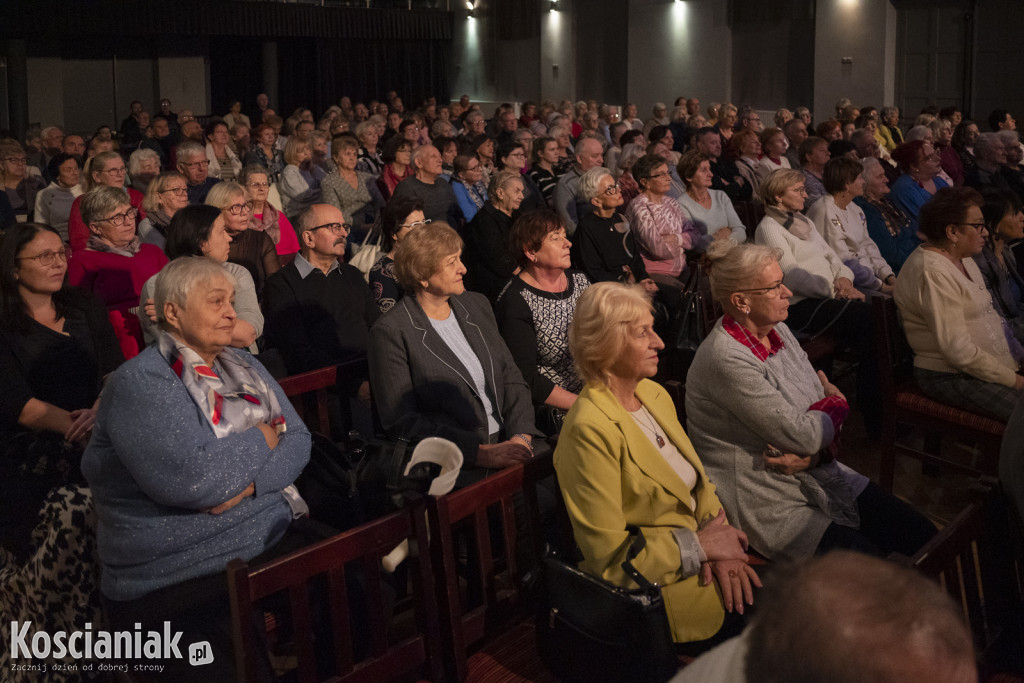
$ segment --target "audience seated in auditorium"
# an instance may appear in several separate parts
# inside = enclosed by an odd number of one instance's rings
[[[665,345],[654,331],[650,302],[640,287],[607,282],[592,285],[579,301],[569,335],[569,346],[585,386],[564,424],[553,458],[558,480],[583,560],[580,569],[624,588],[632,583],[620,566],[630,543],[627,525],[635,525],[643,532],[646,548],[632,563],[647,579],[660,585],[673,638],[690,656],[740,632],[745,607],[753,603],[753,587],[762,585],[746,558],[747,535],[726,521],[726,513],[676,414],[675,406],[664,389],[649,379],[657,373],[658,353]]]
[[[414,170],[414,174],[397,185],[392,194],[391,201],[416,196],[424,202],[424,216],[432,221],[444,221],[452,225],[458,225],[463,221],[462,213],[451,183],[441,178],[442,168],[441,153],[431,144],[418,146],[411,155],[411,166]]]
[[[801,144],[797,155],[801,163],[793,168],[801,168],[804,174],[807,197],[805,211],[826,193],[822,178],[825,165],[831,157],[828,141],[816,136],[809,136]]]
[[[367,120],[360,123],[354,130],[360,144],[356,169],[362,172],[368,173],[375,177],[379,177],[383,168],[383,164],[378,147],[378,129],[375,123]]]
[[[382,314],[388,312],[403,296],[404,292],[395,276],[394,267],[394,257],[398,244],[413,230],[431,222],[425,218],[423,211],[423,201],[414,195],[403,199],[392,199],[381,213],[380,225],[382,254],[372,266],[367,278],[373,296]],[[477,163],[474,157],[465,157]]]
[[[247,192],[249,200],[253,205],[249,222],[249,230],[265,232],[275,244],[275,249],[282,264],[288,261],[299,249],[296,233],[291,223],[281,210],[274,206],[269,199],[271,181],[266,167],[254,164],[243,168],[240,183]]]
[[[973,257],[982,275],[996,310],[1009,326],[1018,342],[1024,343],[1024,281],[1018,269],[1016,259],[1009,245],[1024,238],[1024,215],[1020,198],[1015,193],[1005,190],[988,190],[983,194],[984,202],[982,210],[987,232],[982,251]]]
[[[892,183],[891,201],[912,217],[916,218],[921,207],[934,195],[937,190],[948,186],[938,175],[941,170],[938,157],[932,144],[922,140],[915,140],[901,144],[893,153],[893,158],[899,165],[902,174]]]
[[[574,233],[580,214],[590,210],[589,207],[579,195],[578,186],[581,175],[592,168],[603,166],[603,148],[601,142],[594,138],[583,138],[576,144],[575,164],[563,175],[559,179],[554,192],[553,205],[565,225],[570,236]]]
[[[900,112],[898,108],[891,106],[882,107],[878,129],[878,133],[884,141],[883,145],[885,149],[891,152],[900,144],[904,142],[902,131],[899,127]]]
[[[251,128],[252,124],[250,118],[245,114],[241,112],[242,106],[241,101],[237,100],[232,100],[229,104],[229,109],[228,113],[224,115],[223,120],[224,124],[230,129],[235,126],[241,124]]]
[[[329,204],[340,209],[357,233],[365,233],[376,219],[379,207],[383,204],[373,174],[357,170],[359,142],[351,136],[345,135],[334,138],[331,143],[331,153],[335,167],[321,182],[323,203]]]
[[[694,148],[707,154],[711,157],[711,169],[714,177],[712,188],[726,192],[733,202],[750,200],[753,196],[751,185],[742,178],[734,163],[725,158],[722,153],[723,149],[721,138],[713,128],[705,128],[698,131],[694,137]]]
[[[973,257],[983,250],[986,225],[982,210],[983,200],[976,190],[969,188],[943,188],[920,210],[919,229],[928,240],[913,252],[904,265],[896,284],[895,301],[901,312],[907,339],[914,352],[915,379],[924,393],[940,402],[1005,421],[1009,418],[1024,386],[1024,376],[1016,374],[1021,358],[1014,355],[1005,323],[994,308],[988,290],[981,286],[983,277]]]
[[[677,279],[686,267],[685,250],[693,248],[699,244],[702,234],[685,216],[678,202],[666,196],[671,182],[667,163],[661,156],[648,154],[637,161],[633,168],[633,174],[640,186],[641,192],[628,206],[625,214],[638,244],[649,276],[661,285],[678,289],[682,286]]]
[[[81,183],[82,157],[60,152],[49,160],[47,176],[53,178],[52,182],[36,194],[34,216],[35,222],[52,227],[60,234],[63,240],[67,242],[70,216],[74,200],[83,193]]]
[[[267,169],[270,182],[276,183],[285,165],[282,151],[276,147],[277,134],[272,126],[265,123],[259,125],[254,132],[254,141],[245,159],[245,165],[257,164]]]
[[[475,155],[461,154],[454,159],[454,174],[451,182],[451,186],[465,221],[472,221],[478,212],[484,205],[488,197],[487,188],[482,179],[483,175],[479,161]]]
[[[575,368],[568,347],[567,335],[578,300],[590,283],[585,274],[571,270],[570,243],[560,219],[553,210],[544,209],[524,214],[514,222],[510,239],[518,270],[498,298],[495,310],[499,330],[529,388],[536,411],[536,425],[541,432],[551,435],[558,432],[565,414],[572,406],[583,386]]]
[[[539,188],[547,206],[553,206],[554,191],[558,182],[556,167],[559,161],[560,148],[557,140],[553,137],[540,136],[534,140],[533,149],[533,154],[528,175]]]
[[[809,131],[805,123],[800,118],[794,118],[784,124],[782,129],[788,143],[786,152],[786,156],[789,161],[792,168],[800,168],[798,153],[801,144],[809,135],[813,135],[815,131]]]
[[[231,237],[229,260],[245,268],[250,275],[255,286],[257,296],[261,297],[267,278],[277,272],[281,267],[272,238],[266,231],[250,229],[252,212],[254,207],[244,187],[233,181],[226,181],[212,188],[204,204],[220,209],[225,222],[226,233]]]
[[[492,178],[488,193],[488,200],[471,221],[466,224],[462,232],[465,244],[465,261],[472,265],[465,277],[467,289],[484,294],[492,303],[512,276],[516,266],[509,249],[509,241],[514,215],[520,206],[523,196],[523,187],[520,173],[512,171],[500,171]]]
[[[232,148],[229,130],[229,125],[222,121],[213,120],[206,127],[205,131],[206,145],[205,152],[209,165],[208,172],[210,177],[226,181],[232,181],[237,179],[241,171],[242,163],[238,156]]]
[[[132,152],[128,160],[127,168],[130,181],[130,187],[145,195],[150,183],[161,171],[160,155],[152,149],[140,148]]]
[[[688,190],[677,200],[685,216],[703,235],[699,241],[691,246],[694,251],[705,252],[712,240],[723,239],[732,239],[737,242],[744,242],[746,238],[746,230],[727,195],[722,191],[712,189],[713,177],[710,167],[710,157],[702,152],[692,150],[683,156],[678,165],[679,173]],[[737,132],[733,139],[755,135],[751,130]]]
[[[719,119],[713,128],[719,135],[722,140],[723,148],[730,140],[735,131],[735,127],[738,119],[738,108],[730,102],[722,105],[719,115]]]
[[[762,151],[761,143],[757,134],[750,130],[741,130],[734,135],[729,144],[732,155],[735,159],[735,167],[739,174],[755,193],[759,184],[758,170]]]
[[[775,170],[791,168],[789,160],[785,155],[786,149],[786,139],[784,134],[779,128],[768,128],[760,134],[760,141],[763,152],[757,168],[758,181],[762,181],[766,176]]]
[[[910,557],[936,533],[935,527],[913,508],[838,461],[837,439],[851,408],[844,395],[820,372],[816,373],[786,323],[792,292],[786,287],[778,248],[720,242],[709,248],[711,292],[725,314],[700,347],[687,375],[686,412],[689,432],[732,523],[747,534],[752,548],[773,561],[804,558],[836,548],[848,548],[885,557],[895,551]]]
[[[863,166],[860,162],[843,157],[828,161],[824,168],[824,184],[827,194],[807,210],[806,214],[829,245],[847,267],[854,271],[854,286],[867,294],[878,292],[891,293],[895,275],[868,233],[864,211],[852,200],[864,194]]]
[[[106,151],[98,154],[87,161],[84,167],[82,177],[82,193],[87,193],[96,187],[105,186],[117,189],[126,189],[131,205],[138,213],[138,219],[145,218],[145,212],[142,206],[144,194],[132,188],[124,188],[126,169],[124,161],[116,151]],[[73,202],[68,225],[70,247],[75,251],[84,249],[91,233],[89,228],[82,218],[81,204],[85,195],[76,198]]]
[[[312,163],[312,154],[310,142],[296,135],[292,135],[284,147],[283,156],[286,164],[277,183],[282,204],[281,210],[293,221],[307,208],[321,201],[322,192],[321,183],[326,174],[322,169]]]
[[[862,160],[864,184],[863,196],[854,197],[854,202],[864,213],[868,235],[878,248],[880,253],[894,273],[898,274],[907,258],[921,242],[917,232],[917,222],[890,201],[888,197],[890,191],[884,168],[878,159],[871,157]]]
[[[538,185],[525,171],[528,163],[527,147],[522,143],[511,139],[500,144],[495,154],[499,170],[509,170],[519,173],[524,187],[524,197],[519,209],[521,214],[542,208],[547,208],[547,203]]]
[[[5,139],[0,144],[0,172],[8,200],[15,213],[19,222],[33,221],[34,217],[37,193],[46,188],[46,182],[41,175],[27,173],[27,158],[24,149],[18,142],[12,139]]]
[[[185,176],[188,182],[187,191],[190,204],[203,204],[211,188],[221,181],[209,175],[209,162],[204,145],[192,140],[187,140],[178,145],[176,150],[177,170]]]
[[[99,555],[103,565],[102,586],[109,629],[130,630],[140,623],[144,629],[159,630],[166,620],[189,641],[208,641],[214,661],[203,674],[223,681],[234,678],[229,608],[224,569],[226,556],[260,562],[314,540],[297,534],[309,511],[293,483],[309,459],[310,435],[279,386],[254,357],[229,346],[236,317],[231,302],[235,284],[226,270],[209,258],[175,259],[157,280],[155,298],[161,332],[157,343],[115,372],[107,385],[98,412],[95,431],[81,465],[92,490],[97,508]],[[185,680],[193,668],[182,658],[162,659],[164,676]]]
[[[296,223],[300,246],[300,253],[277,273],[267,279],[263,294],[263,308],[266,319],[265,334],[269,347],[278,349],[290,374],[296,374],[367,357],[369,328],[379,316],[380,311],[361,273],[352,266],[339,261],[344,257],[349,227],[339,209],[325,204],[316,204],[302,213]],[[332,407],[332,432],[343,437],[352,425],[352,415],[348,399],[356,395],[364,402],[370,398],[365,376],[350,372],[344,377],[339,376],[338,394],[342,403]]]
[[[395,254],[395,274],[406,295],[371,328],[369,360],[375,403],[387,436],[415,441],[427,436],[447,438],[459,446],[464,461],[455,486],[461,487],[486,477],[489,473],[530,459],[535,428],[529,390],[499,332],[489,303],[481,294],[467,292],[462,280],[467,271],[462,262],[462,241],[453,229],[437,221],[414,230],[403,239]],[[500,172],[492,182],[497,183],[505,172]]]
[[[969,120],[962,120],[954,129],[950,145],[941,152],[941,165],[943,169],[953,180],[955,186],[961,187],[964,183],[966,171],[973,167],[975,163],[973,148],[980,133],[976,124]]]
[[[394,136],[385,142],[381,157],[384,164],[381,174],[377,181],[378,186],[385,201],[389,200],[397,185],[404,180],[414,175],[415,171],[411,161],[412,145],[406,139]]]
[[[176,171],[168,171],[157,176],[150,184],[143,201],[143,207],[146,211],[146,216],[138,222],[138,235],[144,244],[152,244],[163,250],[169,224],[175,213],[188,205],[187,182],[186,177]]]

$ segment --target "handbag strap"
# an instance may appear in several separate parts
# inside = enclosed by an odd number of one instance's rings
[[[651,590],[658,591],[658,587],[650,582],[633,566],[632,562],[646,546],[646,540],[642,532],[638,526],[634,525],[627,525],[626,530],[630,535],[631,539],[629,548],[627,551],[626,558],[621,565],[625,573],[637,583],[643,591],[647,591]]]

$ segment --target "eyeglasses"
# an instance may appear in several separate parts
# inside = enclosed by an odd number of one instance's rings
[[[16,165],[23,165],[27,164],[27,157],[9,157],[2,160]]]
[[[187,168],[192,169],[199,167],[208,167],[210,162],[206,159],[198,161],[192,162],[181,162],[181,165]]]
[[[322,229],[326,229],[333,234],[337,234],[348,233],[351,229],[351,225],[344,223],[339,223],[335,222],[333,223],[324,224],[308,229],[311,231]]]
[[[52,266],[56,261],[66,262],[67,258],[67,249],[62,249],[58,251],[47,250],[35,256],[21,257],[17,257],[17,260],[37,260],[41,266],[46,267]]]
[[[175,187],[173,188],[169,188],[159,191],[159,193],[172,193],[179,197],[187,195],[187,187]]]
[[[397,227],[401,228],[408,228],[413,229],[425,225],[429,224],[433,221],[430,219],[424,219],[424,220],[412,222],[413,223],[402,224]]]
[[[783,282],[781,281],[774,285],[769,287],[735,290],[739,293],[749,293],[762,294],[767,298],[778,298],[781,294],[781,290],[783,286]]]
[[[603,192],[604,194],[611,195],[616,193],[620,191],[622,185],[618,182],[616,182],[607,188]]]
[[[252,201],[246,201],[248,202],[236,204],[229,206],[224,209],[232,215],[237,216],[250,212],[253,210],[254,205]]]
[[[658,173],[647,176],[648,179],[652,179],[670,176],[671,175],[669,171]]]
[[[798,187],[794,187],[790,188],[790,190],[803,195],[808,195],[808,193],[805,187],[806,186],[800,186]]]
[[[124,175],[126,172],[126,167],[122,166],[115,168],[107,168],[99,172],[114,174],[115,175]]]
[[[962,223],[958,225],[973,227],[979,234],[985,231],[988,228],[984,222],[979,222],[975,223]]]
[[[128,221],[133,222],[137,215],[137,211],[135,208],[131,208],[123,214],[115,214],[106,218],[98,219],[93,222],[108,222],[114,226],[122,226]]]
[[[269,182],[250,182],[247,186],[253,189],[269,189]]]
[[[525,158],[526,154],[525,153],[521,151],[517,151],[509,154],[508,157],[512,157]]]

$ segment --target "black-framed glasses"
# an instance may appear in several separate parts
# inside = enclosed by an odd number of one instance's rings
[[[251,200],[246,202],[232,205],[224,208],[226,211],[232,215],[237,216],[253,211],[254,204]]]
[[[409,229],[420,227],[429,224],[433,221],[430,219],[423,219],[425,220],[416,221],[406,224],[402,224],[397,227],[401,228],[411,228]]]
[[[34,256],[20,257],[15,257],[19,260],[37,260],[41,266],[46,267],[52,266],[56,261],[67,262],[67,249],[61,249],[57,251],[48,250]]]
[[[351,224],[334,222],[320,225],[310,228],[310,232],[321,229],[325,229],[334,234],[348,233],[351,229]]]
[[[111,173],[112,174],[123,175],[127,173],[127,170],[125,166],[114,168],[106,168],[99,172]]]
[[[6,162],[18,165],[23,165],[27,164],[27,157],[8,157],[3,159],[4,162]]]
[[[172,193],[179,197],[187,195],[187,187],[176,187],[174,188],[169,188],[159,191],[159,193]]]
[[[611,195],[621,191],[621,185],[619,182],[615,182],[615,183],[611,185],[603,191],[604,194]]]
[[[114,214],[114,215],[96,220],[95,222],[108,222],[114,226],[120,226],[124,225],[126,221],[134,221],[138,213],[135,208],[131,208],[123,214]]]
[[[979,234],[983,232],[987,229],[987,225],[983,222],[978,222],[974,223],[961,223],[958,225],[973,227]]]
[[[762,294],[768,298],[776,298],[780,296],[783,285],[783,281],[779,281],[778,283],[772,286],[766,287],[747,289],[735,290],[739,293],[745,293]]]

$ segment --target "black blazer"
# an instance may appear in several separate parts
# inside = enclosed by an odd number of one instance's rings
[[[389,437],[416,440],[429,436],[438,436],[456,442],[463,454],[465,467],[475,466],[478,445],[488,442],[487,418],[475,384],[465,366],[435,330],[414,296],[406,296],[376,322],[370,331],[369,365],[372,390],[382,424]],[[501,419],[506,439],[517,433],[535,434],[534,416],[529,389],[499,333],[492,310],[487,300],[478,293],[468,292],[450,297],[452,311],[483,368],[491,401]]]

